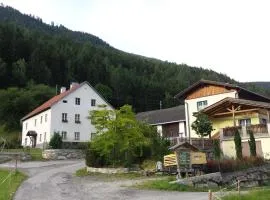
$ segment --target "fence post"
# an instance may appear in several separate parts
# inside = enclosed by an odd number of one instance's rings
[[[212,200],[212,192],[213,191],[209,190],[208,195],[208,200]]]
[[[239,181],[238,179],[237,184],[238,195],[240,195],[240,179]]]

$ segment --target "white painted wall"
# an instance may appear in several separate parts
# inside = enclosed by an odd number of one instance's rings
[[[90,110],[95,110],[99,109],[98,105],[106,104],[108,107],[108,109],[113,109],[104,99],[95,92],[95,90],[86,83],[71,93],[54,105],[50,109],[28,119],[22,122],[22,145],[25,146],[25,142],[26,134],[29,130],[33,130],[38,133],[37,142],[37,146],[42,146],[45,139],[48,143],[54,132],[58,132],[61,134],[62,130],[67,132],[67,139],[63,141],[74,142],[84,142],[89,141],[91,137],[91,133],[95,133],[96,131],[94,127],[88,118]],[[62,113],[67,113],[67,123],[62,122]],[[80,124],[75,123],[75,114],[80,114]],[[80,140],[75,140],[75,132],[80,132]],[[80,98],[80,105],[75,105],[75,97]],[[91,99],[96,99],[96,106],[91,106]],[[45,114],[47,114],[47,122],[45,122]],[[43,117],[42,123],[39,122],[42,115]],[[31,140],[27,137],[28,142],[27,145],[30,145],[29,141]],[[40,134],[42,134],[43,139],[40,140]],[[36,118],[37,120],[36,127],[34,124]],[[67,101],[67,103],[63,103],[63,99]],[[46,131],[46,139],[43,138]],[[25,128],[27,123],[27,129]]]
[[[191,137],[198,138],[198,135],[192,130],[191,125],[196,119],[193,115],[193,113],[198,111],[197,108],[197,102],[207,100],[208,105],[206,106],[209,106],[227,97],[237,98],[237,92],[235,91],[231,91],[233,92],[229,92],[221,94],[214,95],[203,97],[187,100],[185,100],[186,119],[186,127],[187,135],[191,134],[190,135]]]
[[[67,139],[64,141],[75,142],[82,142],[89,141],[91,137],[91,133],[95,133],[96,131],[94,127],[88,118],[90,110],[98,110],[98,105],[107,104],[109,109],[114,109],[110,106],[87,84],[85,84],[67,96],[56,104],[52,106],[52,119],[53,119],[50,132],[52,136],[53,132],[58,132],[67,131]],[[68,122],[66,123],[62,122],[62,113],[67,113],[67,118]],[[75,114],[80,114],[80,119],[81,123],[79,124],[75,123]],[[80,132],[80,140],[75,140],[74,132]],[[75,105],[75,98],[80,98],[80,105]],[[91,99],[96,99],[96,106],[91,106]],[[67,103],[63,103],[63,99],[67,101]]]
[[[160,134],[161,138],[163,136],[162,129],[162,125],[157,125],[157,132]]]
[[[51,118],[51,109],[49,109],[24,121],[23,120],[22,127],[22,146],[30,146],[30,138],[27,136],[26,135],[28,131],[36,131],[38,135],[37,134],[37,139],[36,143],[38,146],[42,145],[44,141],[48,141],[47,142],[50,140],[50,136]],[[47,115],[47,119],[45,122],[45,115]],[[25,140],[27,137],[27,144],[25,144]],[[41,120],[41,116],[42,118],[42,123]],[[36,121],[36,126],[35,123],[35,119]]]
[[[185,127],[185,122],[184,121],[180,121],[179,124],[179,133],[182,133],[182,137],[187,137]]]

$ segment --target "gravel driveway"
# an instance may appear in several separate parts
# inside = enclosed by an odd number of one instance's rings
[[[15,195],[15,200],[108,200],[116,200],[120,199],[123,200],[127,199],[136,200],[178,200],[180,199],[185,200],[207,200],[207,193],[183,192],[150,191],[133,189],[126,187],[137,182],[139,180],[123,180],[110,182],[98,179],[95,177],[84,177],[82,178],[74,176],[74,172],[78,169],[84,167],[84,161],[50,161],[48,162],[31,162],[17,163],[20,170],[26,173],[29,177],[19,188]],[[0,167],[7,167],[9,168],[14,167],[14,163],[10,162],[10,163],[1,164]]]

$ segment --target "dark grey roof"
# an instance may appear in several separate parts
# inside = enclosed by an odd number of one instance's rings
[[[173,122],[177,121],[181,121],[185,120],[185,107],[184,105],[180,105],[180,106],[164,109],[150,111],[138,113],[136,116],[137,120],[144,121],[150,124],[161,124]]]

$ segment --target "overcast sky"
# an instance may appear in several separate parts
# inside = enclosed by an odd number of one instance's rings
[[[178,63],[183,63],[194,66],[212,69],[218,72],[224,73],[239,81],[270,81],[270,10],[270,1],[256,0],[252,1],[246,0],[166,0],[43,0],[0,0],[2,2],[19,10],[24,13],[31,14],[41,17],[45,23],[49,23],[53,21],[57,24],[61,24],[70,29],[87,32],[96,35],[116,48],[128,52]]]

